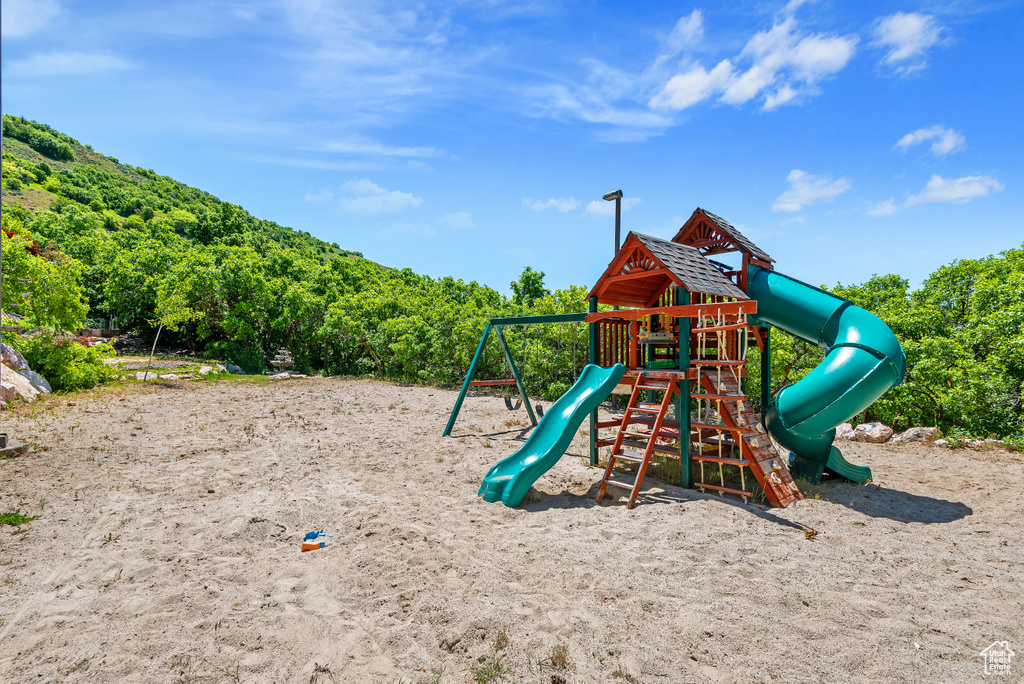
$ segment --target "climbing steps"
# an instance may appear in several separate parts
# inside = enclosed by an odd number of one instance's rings
[[[712,426],[694,423],[699,433],[715,430],[717,435],[701,441],[712,448],[706,454],[702,448],[700,455],[694,455],[693,459],[698,461],[740,466],[741,486],[745,490],[743,466],[748,466],[772,507],[784,507],[803,497],[789,472],[784,459],[779,454],[732,372],[719,373],[699,373],[699,384],[706,393],[694,396],[715,404],[721,423]],[[743,493],[720,486],[697,483],[698,486],[748,497],[750,492]],[[732,439],[722,439],[726,433]]]
[[[610,486],[629,492],[628,508],[634,506],[652,457],[659,453],[678,459],[680,454],[679,417],[667,418],[669,408],[681,393],[681,382],[688,376],[692,381],[690,398],[695,401],[697,410],[690,415],[689,451],[690,461],[696,464],[692,487],[722,495],[738,496],[748,503],[757,495],[756,483],[771,506],[784,507],[803,497],[745,394],[742,381],[746,373],[749,326],[745,314],[724,315],[720,304],[711,302],[703,313],[699,312],[692,329],[690,366],[686,375],[678,371],[646,370],[636,371],[628,405],[621,420],[598,421],[596,429],[617,428],[614,439],[609,436],[596,439],[596,447],[611,446],[611,451],[597,497],[600,503]],[[615,469],[623,462],[636,464],[634,471]],[[661,395],[660,401],[641,401],[641,396]]]
[[[609,485],[629,491],[628,508],[633,508],[639,493],[648,466],[654,453],[660,451],[677,455],[679,451],[657,446],[657,439],[663,435],[662,431],[668,409],[679,390],[677,380],[670,375],[662,379],[642,376],[637,378],[615,440],[597,496],[598,503],[602,500]],[[614,469],[619,460],[639,464],[632,482],[621,479],[626,473],[616,473]],[[640,402],[642,391],[662,392],[662,400],[656,403]],[[642,428],[651,425],[649,432]]]

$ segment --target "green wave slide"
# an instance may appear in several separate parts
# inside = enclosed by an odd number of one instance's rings
[[[547,410],[531,435],[520,449],[496,464],[488,471],[478,492],[488,502],[502,501],[508,507],[518,506],[532,484],[561,458],[581,423],[613,390],[625,373],[625,366],[619,363],[607,369],[588,363],[574,385]]]
[[[900,384],[906,373],[906,356],[894,333],[876,316],[844,299],[780,273],[749,266],[747,294],[758,302],[757,315],[750,321],[767,323],[801,339],[827,350],[825,359],[806,376],[794,384],[784,386],[776,394],[765,414],[766,428],[779,443],[794,454],[793,473],[817,483],[825,468],[854,482],[863,483],[871,479],[870,468],[850,464],[833,444],[836,427],[864,410],[889,389]]]

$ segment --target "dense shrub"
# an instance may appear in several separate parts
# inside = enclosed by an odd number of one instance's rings
[[[64,161],[70,161],[74,159],[74,154],[71,146],[64,142],[60,141],[45,133],[35,133],[27,143],[38,152],[51,158]]]
[[[63,392],[89,388],[107,381],[112,376],[112,369],[103,362],[103,358],[113,356],[116,352],[108,345],[96,345],[88,348],[69,337],[59,337],[47,332],[25,337],[15,337],[7,340],[23,355],[31,368],[48,380],[54,391]]]

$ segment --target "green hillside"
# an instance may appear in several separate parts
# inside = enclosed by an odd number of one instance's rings
[[[278,347],[289,347],[299,370],[335,374],[368,374],[405,381],[459,382],[464,374],[489,316],[585,310],[585,291],[576,287],[550,294],[543,288],[542,275],[527,269],[512,300],[489,287],[450,278],[435,279],[382,266],[305,233],[256,218],[241,208],[154,172],[120,163],[45,125],[5,115],[3,166],[4,311],[23,315],[29,323],[67,330],[77,328],[87,319],[103,319],[130,334],[152,339],[163,323],[162,341],[240,365],[249,372],[264,372]],[[534,390],[550,393],[564,389],[585,356],[585,330],[534,333],[528,346],[513,333],[512,340],[544,370],[526,375]],[[504,372],[497,350],[489,350],[482,372],[498,376]]]
[[[92,210],[108,230],[136,227],[151,221],[171,225],[179,234],[205,244],[231,237],[241,243],[250,236],[267,238],[281,245],[303,251],[323,261],[339,256],[363,256],[322,241],[306,232],[294,230],[270,221],[257,219],[240,207],[222,201],[212,195],[146,169],[129,166],[96,152],[92,148],[45,125],[17,117],[3,116],[3,201],[20,205],[30,210],[51,209],[58,211],[69,201]]]

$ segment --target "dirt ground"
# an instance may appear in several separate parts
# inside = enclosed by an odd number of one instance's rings
[[[843,444],[848,460],[873,468],[874,485],[829,484],[787,509],[759,510],[650,480],[638,507],[627,511],[623,499],[594,503],[600,471],[587,467],[582,434],[519,509],[486,503],[475,495],[487,468],[519,447],[526,436],[524,411],[509,413],[497,397],[469,397],[451,438],[440,437],[456,395],[453,391],[356,380],[310,379],[273,382],[234,379],[140,384],[45,400],[0,413],[4,431],[34,447],[29,454],[0,462],[0,508],[40,516],[20,529],[0,526],[0,682],[872,682],[964,682],[984,679],[983,649],[1000,640],[1021,654],[1001,681],[1021,681],[1024,670],[1024,549],[1024,458],[1010,452]],[[333,536],[322,550],[300,554],[303,533],[323,528]]]

